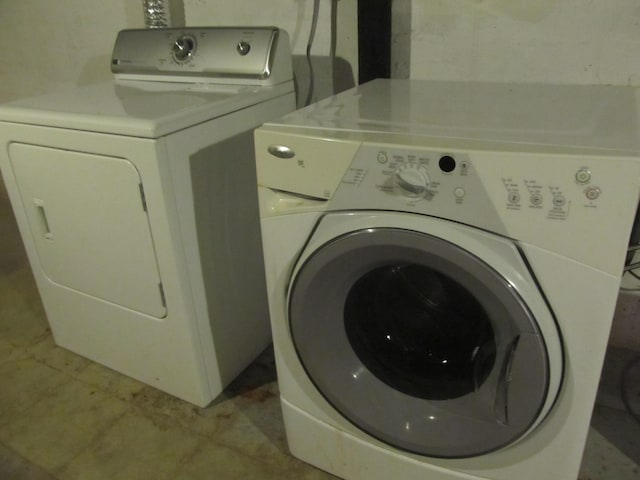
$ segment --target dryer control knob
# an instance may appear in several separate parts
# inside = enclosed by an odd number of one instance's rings
[[[172,52],[175,59],[179,62],[184,62],[190,59],[195,50],[196,46],[196,42],[195,38],[189,35],[182,35],[174,41],[172,47]]]
[[[423,166],[416,164],[403,164],[397,167],[395,175],[396,184],[408,195],[412,197],[422,197],[427,193],[430,182],[427,172]]]

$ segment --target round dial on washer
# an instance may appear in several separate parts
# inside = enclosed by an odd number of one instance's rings
[[[175,40],[172,46],[172,52],[175,59],[179,62],[184,62],[190,59],[191,56],[195,50],[196,46],[196,42],[195,38],[189,35],[182,35]]]
[[[413,163],[408,163],[404,164],[400,164],[396,169],[395,176],[395,182],[403,192],[412,197],[417,197],[424,196],[428,191],[430,180],[427,171],[422,165]]]

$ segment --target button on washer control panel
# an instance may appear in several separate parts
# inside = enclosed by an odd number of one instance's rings
[[[591,179],[591,173],[589,169],[585,167],[584,167],[582,168],[581,168],[576,172],[575,177],[576,181],[581,184],[587,184]]]
[[[555,197],[554,195],[552,202],[555,207],[563,207],[566,203],[566,199],[564,196],[560,195],[556,195]]]
[[[536,206],[538,206],[542,205],[543,201],[543,199],[542,195],[535,193],[530,195],[530,201],[531,205]]]
[[[594,186],[590,186],[585,190],[585,194],[587,198],[587,199],[592,200],[592,201],[597,199],[600,195],[601,191],[599,187]]]

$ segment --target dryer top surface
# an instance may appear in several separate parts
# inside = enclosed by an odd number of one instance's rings
[[[329,137],[339,132],[339,136],[360,139],[373,131],[376,138],[389,133],[456,141],[470,141],[474,146],[478,143],[519,144],[528,150],[546,147],[578,148],[583,150],[624,152],[628,154],[640,151],[640,141],[638,135],[638,91],[632,87],[490,83],[387,79],[378,79],[321,101],[270,123],[278,126]]]
[[[293,83],[289,82],[274,86],[234,85],[118,80],[99,84],[69,88],[60,92],[14,101],[0,106],[0,121],[151,138],[156,138],[260,103],[279,96],[293,93]]]

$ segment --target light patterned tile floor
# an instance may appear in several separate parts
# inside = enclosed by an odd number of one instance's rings
[[[217,399],[206,409],[195,407],[55,346],[51,336],[7,200],[0,198],[0,479],[57,480],[125,479],[130,480],[272,479],[327,480],[336,478],[295,459],[288,453],[280,409],[272,351],[265,352]],[[615,383],[607,380],[603,406],[596,410],[594,419],[599,429],[591,431],[580,480],[640,480],[638,438],[632,439],[639,431],[615,402]],[[620,363],[613,360],[611,378],[617,375]],[[620,423],[626,424],[627,429],[619,428]]]

